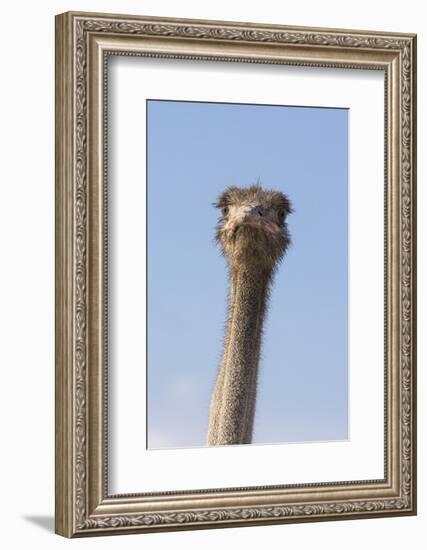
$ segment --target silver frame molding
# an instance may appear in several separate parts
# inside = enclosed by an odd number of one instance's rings
[[[68,537],[297,522],[408,515],[416,514],[416,85],[416,36],[412,34],[323,29],[215,21],[206,21],[69,12],[56,16],[56,452],[56,533]],[[385,75],[385,221],[385,417],[385,479],[356,482],[309,484],[120,495],[109,495],[107,474],[106,261],[106,150],[107,60],[109,55],[131,55],[251,63],[292,64],[307,66],[381,70]]]

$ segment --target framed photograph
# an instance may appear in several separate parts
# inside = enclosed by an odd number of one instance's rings
[[[407,34],[67,12],[56,17],[56,533],[69,537],[407,515],[416,514],[416,36]]]

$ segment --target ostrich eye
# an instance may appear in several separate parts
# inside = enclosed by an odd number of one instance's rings
[[[223,216],[226,216],[228,214],[229,210],[230,209],[226,206],[225,206],[223,207],[222,207],[221,211]]]
[[[278,213],[279,221],[282,223],[284,220],[285,216],[285,212],[284,210],[280,210]]]

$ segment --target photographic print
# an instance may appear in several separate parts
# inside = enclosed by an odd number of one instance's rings
[[[149,449],[245,444],[264,444],[347,440],[348,427],[348,109],[295,106],[147,100],[148,271],[147,442]]]
[[[416,209],[415,155],[416,36],[412,34],[69,12],[56,17],[56,532],[66,537],[408,515],[416,514]]]

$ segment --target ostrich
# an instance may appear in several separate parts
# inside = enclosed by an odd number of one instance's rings
[[[283,257],[290,242],[286,218],[292,210],[289,199],[281,192],[263,189],[259,183],[246,188],[230,187],[220,196],[215,206],[221,210],[221,216],[217,226],[216,239],[227,259],[230,284],[227,327],[222,358],[211,400],[207,441],[207,445],[226,445],[251,443],[255,410],[257,376],[260,353],[262,329],[269,292],[275,270]]]

